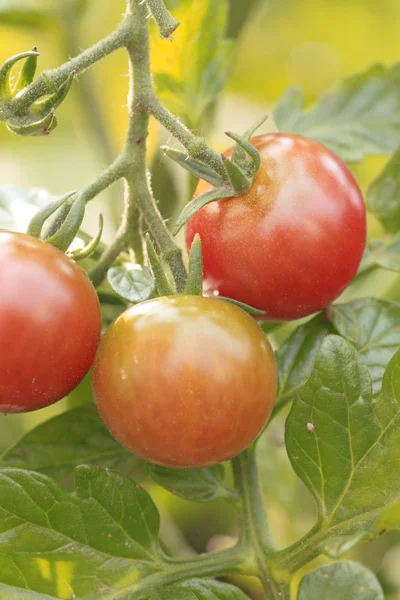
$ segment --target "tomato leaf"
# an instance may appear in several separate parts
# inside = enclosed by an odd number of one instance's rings
[[[201,579],[191,579],[180,584],[157,590],[159,600],[249,600],[248,596],[238,588],[232,585],[213,580]]]
[[[332,322],[338,333],[351,342],[363,357],[369,369],[372,379],[374,393],[378,393],[381,388],[382,378],[386,367],[396,351],[400,346],[400,305],[383,300],[372,298],[363,298],[344,304],[335,304],[332,308]]]
[[[145,267],[138,265],[126,264],[123,266],[110,268],[107,275],[108,281],[115,292],[124,299],[135,304],[149,299],[155,289],[155,283],[149,270]]]
[[[361,161],[366,155],[388,154],[398,147],[400,132],[400,96],[398,92],[400,84],[400,63],[389,69],[379,64],[363,72],[346,79],[341,86],[323,96],[319,102],[308,111],[304,111],[304,97],[301,90],[291,88],[279,102],[274,112],[275,121],[280,131],[298,133],[319,141],[338,154],[343,160],[353,162]]]
[[[397,272],[400,271],[400,233],[387,239],[374,241],[365,252],[359,269],[358,274],[366,272],[375,267],[380,267],[384,269]]]
[[[1,467],[11,467],[38,471],[51,477],[69,490],[74,486],[73,474],[75,467],[83,463],[97,465],[115,470],[131,477],[138,482],[150,469],[149,464],[128,452],[118,443],[113,439],[101,420],[94,405],[86,405],[66,412],[45,422],[29,432],[13,447],[4,453],[0,460]]]
[[[400,455],[400,395],[400,352],[396,353],[387,367],[383,381],[381,394],[376,398],[372,398],[372,383],[366,364],[356,350],[342,338],[337,336],[329,336],[322,342],[311,377],[298,393],[286,422],[286,446],[293,468],[315,497],[320,521],[332,536],[364,531],[374,534],[380,515],[400,500],[400,473],[398,466]]]
[[[134,482],[113,472],[96,467],[82,466],[75,471],[76,481],[76,494],[69,494],[43,474],[16,469],[0,469],[0,544],[1,564],[0,581],[8,599],[13,591],[19,599],[19,589],[61,598],[101,598],[106,593],[109,598],[111,592],[133,590],[140,585],[140,579],[154,572],[156,559],[159,566],[160,559],[156,557],[155,548],[159,527],[159,514],[149,495]]]
[[[379,219],[387,232],[394,234],[399,232],[400,228],[400,147],[392,157],[378,177],[372,184],[367,193],[367,203],[369,210],[373,212]]]
[[[363,531],[353,534],[349,535],[337,536],[330,538],[326,541],[323,547],[323,553],[333,559],[337,559],[347,553],[355,546],[367,538],[368,538],[368,534]]]
[[[190,128],[197,129],[210,119],[210,109],[225,82],[231,61],[233,46],[232,42],[224,38],[227,22],[229,5],[227,0],[182,0],[178,3],[172,2],[167,3],[174,17],[180,22],[180,26],[174,33],[174,43],[167,46],[160,37],[154,25],[152,33],[152,70],[157,91],[164,104],[178,116],[182,117]]]
[[[317,353],[320,347],[321,342],[329,333],[335,332],[332,326],[323,314],[319,314],[308,322],[296,328],[295,330],[282,345],[276,354],[279,377],[277,401],[280,404],[285,404],[292,399],[295,394],[305,383],[311,374]]]
[[[191,501],[200,502],[209,502],[214,500],[223,498],[230,499],[235,499],[237,495],[234,489],[231,488],[224,482],[225,472],[223,465],[217,465],[210,468],[186,471],[170,469],[158,466],[154,466],[150,475],[156,483],[178,496]]]
[[[298,600],[336,600],[340,597],[340,600],[384,600],[384,595],[381,587],[375,575],[368,569],[362,565],[351,561],[343,561],[318,568],[306,574],[300,582]]]

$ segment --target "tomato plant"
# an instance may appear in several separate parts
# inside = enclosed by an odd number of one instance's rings
[[[5,413],[29,411],[44,407],[64,397],[77,386],[91,366],[100,336],[101,319],[99,302],[95,291],[86,273],[70,259],[56,248],[40,240],[15,232],[0,231],[0,340],[0,411]]]
[[[331,28],[340,4],[346,5],[346,24],[353,13],[345,3],[322,3],[326,30],[320,29],[316,10],[303,12],[311,32],[316,23],[318,42],[306,43],[285,24],[294,3],[275,2],[263,17],[263,0],[77,0],[25,3],[9,0],[0,4],[0,29],[7,23],[6,38],[16,52],[0,66],[0,120],[15,137],[9,148],[6,130],[0,152],[0,174],[21,173],[32,189],[0,185],[0,413],[33,411],[68,395],[56,408],[28,414],[0,414],[0,596],[2,600],[293,600],[395,600],[400,592],[397,563],[400,521],[400,65],[376,65],[348,78],[314,102],[318,64],[326,66],[326,82],[337,80],[336,62],[321,37]],[[269,114],[246,119],[259,105],[248,104],[235,79],[227,104],[219,105],[219,94],[228,76],[247,75],[241,86],[247,94],[258,85],[258,100],[269,106],[275,99],[271,77],[280,53],[287,78],[295,74],[312,87],[288,89]],[[235,124],[225,135],[236,144],[222,155],[204,136],[222,131],[224,122]],[[372,52],[376,52],[365,24],[370,23],[377,41],[387,21],[374,15],[358,21]],[[87,48],[88,27],[110,27],[114,12],[119,22],[108,36]],[[80,188],[78,181],[96,168],[91,151],[107,166]],[[36,76],[36,67],[64,54],[65,62]],[[123,79],[116,60],[101,72],[102,60],[121,49]],[[364,56],[361,36],[355,36],[357,53],[347,52],[353,64]],[[274,30],[274,11],[281,11],[288,34]],[[352,2],[365,16],[373,2]],[[57,31],[38,53],[37,39]],[[296,33],[303,14],[300,5],[295,11]],[[129,81],[126,120],[122,118],[125,93]],[[27,27],[23,35],[12,37],[13,27]],[[77,133],[91,142],[77,147]],[[235,48],[242,37],[246,40],[239,54]],[[100,79],[87,74],[96,65]],[[45,188],[61,188],[55,198]],[[53,42],[60,46],[43,58]],[[176,236],[186,225],[186,240]],[[86,204],[99,198],[90,212]],[[61,136],[56,128],[61,113]]]
[[[262,430],[271,412],[276,392],[276,370],[272,350],[261,330],[245,312],[223,300],[193,296],[157,298],[132,308],[121,315],[108,329],[100,344],[93,368],[93,384],[96,403],[102,418],[116,439],[135,454],[149,461],[174,468],[196,468],[209,466],[231,459],[250,445]]]
[[[359,266],[365,246],[366,232],[365,205],[356,181],[346,165],[329,150],[317,142],[297,135],[279,134],[267,134],[252,138],[251,143],[260,151],[261,167],[250,190],[238,197],[213,203],[204,207],[191,218],[186,229],[186,240],[189,248],[196,233],[200,234],[204,259],[204,276],[208,287],[224,296],[231,297],[266,311],[266,320],[292,320],[312,314],[327,306],[340,295],[353,278]],[[213,188],[210,183],[200,181],[195,197]],[[224,155],[231,156],[234,149],[229,149]]]

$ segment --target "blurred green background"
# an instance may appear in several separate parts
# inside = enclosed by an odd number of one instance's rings
[[[288,86],[295,85],[302,88],[310,104],[326,90],[338,83],[346,76],[376,63],[391,65],[399,60],[400,1],[394,0],[246,0],[255,10],[252,20],[241,31],[245,0],[231,0],[229,31],[232,35],[241,32],[227,85],[218,105],[214,126],[209,137],[215,148],[222,149],[227,145],[224,131],[228,129],[240,132],[271,108]],[[99,64],[90,73],[81,75],[75,83],[68,98],[57,111],[59,126],[51,136],[40,138],[19,138],[0,126],[0,184],[22,187],[43,187],[58,195],[89,183],[121,147],[126,126],[127,63],[124,52],[120,51]],[[124,10],[124,0],[91,0],[77,22],[70,22],[64,27],[51,20],[42,28],[0,22],[0,60],[37,45],[40,51],[39,70],[56,66],[75,53],[112,31]],[[275,424],[261,442],[260,455],[265,493],[271,508],[272,528],[280,545],[293,541],[313,523],[313,501],[293,473],[287,461],[283,442],[282,423]],[[233,517],[223,504],[202,506],[190,505],[157,488],[154,497],[162,509],[166,543],[181,551],[203,551],[208,547],[217,547],[227,542],[225,537],[209,539],[216,532],[224,536],[234,534]],[[393,533],[375,542],[365,544],[350,556],[360,559],[378,573],[390,600],[400,599],[400,535]],[[68,401],[30,415],[0,416],[0,451],[16,441],[23,432],[69,406],[90,399],[90,384],[86,380]],[[95,232],[99,211],[106,214],[105,240],[109,239],[115,229],[121,203],[121,188],[117,185],[90,204],[85,219],[85,229]],[[380,295],[397,301],[400,296],[399,276],[385,273],[351,293]],[[88,110],[82,109],[82,89],[90,76],[93,80],[101,118],[106,134],[94,135],[90,97],[86,97]],[[353,167],[363,190],[384,164],[385,158],[371,158]],[[150,152],[153,157],[160,139],[170,139],[153,124],[150,139]],[[380,227],[369,217],[370,237],[381,235]],[[249,582],[251,593],[255,598],[262,598],[253,582]],[[179,177],[174,174],[171,183],[179,188]],[[155,65],[163,58],[154,52]],[[270,119],[265,128],[274,128]],[[21,6],[30,0],[20,0]]]

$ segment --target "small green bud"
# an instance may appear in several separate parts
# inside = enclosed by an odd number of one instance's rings
[[[39,54],[35,51],[28,51],[13,56],[6,60],[0,69],[0,100],[6,100],[11,98],[13,93],[10,76],[11,76],[11,70],[15,63],[25,58],[34,57],[36,58]]]
[[[57,126],[57,120],[54,114],[53,108],[45,117],[39,120],[31,122],[26,117],[19,119],[15,122],[11,123],[7,123],[7,128],[14,133],[21,136],[38,136],[49,135]]]

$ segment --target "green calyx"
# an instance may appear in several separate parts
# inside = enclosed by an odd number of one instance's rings
[[[182,294],[203,296],[203,263],[202,250],[200,237],[197,233],[191,245],[189,256],[189,261],[188,276],[185,288]]]
[[[20,53],[11,57],[4,62],[0,69],[0,102],[10,99],[14,95],[21,89],[21,77],[27,80],[27,84],[32,82],[36,68],[38,52],[36,48],[35,50]],[[12,67],[19,61],[25,59],[27,60],[15,85],[15,86],[12,85],[11,72]],[[29,81],[31,73],[33,75]]]
[[[72,72],[54,93],[44,99],[35,101],[22,113],[17,110],[13,111],[13,117],[5,117],[4,121],[10,131],[20,136],[39,136],[48,135],[58,126],[54,111],[65,98],[71,87],[75,72]],[[24,52],[7,59],[0,69],[0,107],[2,103],[5,109],[10,108],[14,101],[19,102],[26,89],[33,81],[36,72],[38,52],[36,46],[32,51]],[[26,59],[15,84],[12,83],[11,72],[12,67],[19,61]],[[11,114],[7,110],[4,114]]]
[[[82,260],[91,256],[96,250],[101,240],[103,230],[104,220],[102,213],[99,216],[99,221],[98,230],[96,236],[90,241],[82,248],[68,253],[71,258],[76,261]]]
[[[78,195],[69,207],[69,199],[77,193],[73,191],[64,195],[54,202],[37,212],[31,220],[27,229],[27,234],[42,239],[58,248],[64,252],[66,252],[78,233],[85,213],[85,201],[82,195]],[[43,228],[47,219],[64,205],[67,209],[62,221],[59,225],[54,233],[46,237],[43,233]],[[99,231],[95,238],[83,249],[71,254],[72,258],[79,260],[88,256],[94,252],[100,241],[103,227],[103,220],[100,216]]]
[[[209,167],[191,159],[182,152],[169,148],[164,147],[165,153],[183,167],[197,177],[206,181],[215,187],[211,190],[195,198],[185,206],[178,218],[172,233],[176,235],[187,222],[201,209],[208,204],[220,200],[226,200],[246,193],[252,186],[261,166],[261,157],[258,151],[249,141],[254,132],[264,123],[267,117],[263,117],[247,130],[243,136],[230,132],[226,132],[227,136],[234,140],[236,144],[231,158],[222,156],[226,174],[225,181]]]

